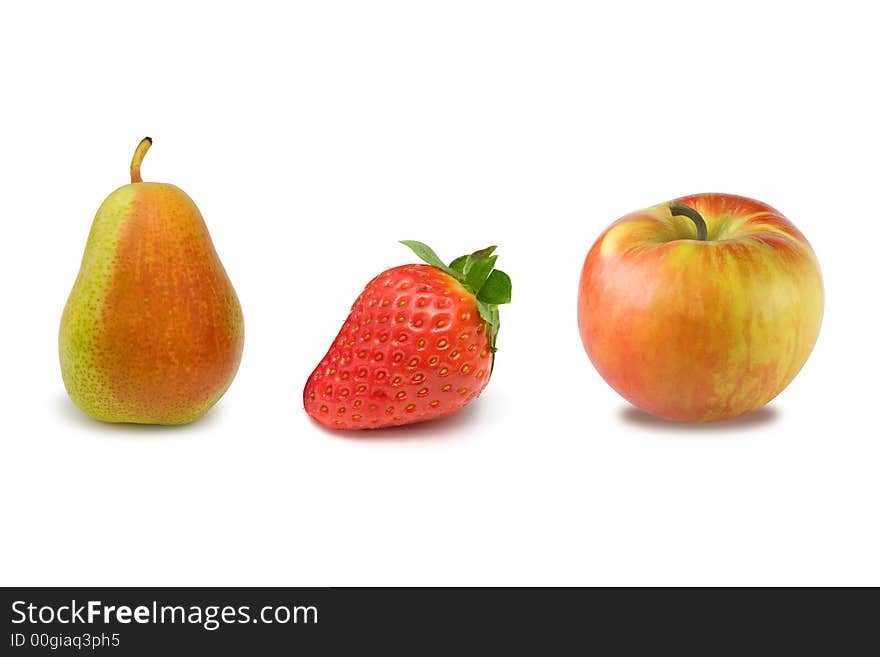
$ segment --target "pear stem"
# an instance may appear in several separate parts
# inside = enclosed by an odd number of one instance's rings
[[[130,166],[131,182],[134,183],[138,183],[142,182],[142,179],[140,171],[141,164],[147,151],[148,151],[152,143],[152,139],[149,137],[145,137],[138,145],[134,153]]]
[[[694,209],[679,202],[674,201],[669,204],[670,211],[673,216],[682,215],[687,217],[693,221],[697,230],[697,240],[704,241],[708,240],[708,232],[706,223],[700,214]]]

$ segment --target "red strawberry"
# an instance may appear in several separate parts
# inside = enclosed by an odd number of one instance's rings
[[[303,392],[305,411],[324,426],[335,429],[368,429],[408,424],[441,417],[463,408],[481,393],[491,376],[499,321],[498,305],[511,301],[511,280],[503,271],[493,269],[495,263],[494,246],[457,258],[447,267],[428,246],[411,240],[403,242],[428,264],[405,265],[389,269],[372,280],[361,293],[326,356],[310,376]]]

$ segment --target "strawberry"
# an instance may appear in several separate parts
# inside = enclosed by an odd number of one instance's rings
[[[307,380],[303,395],[305,411],[321,424],[332,429],[371,429],[408,424],[441,417],[455,412],[474,400],[486,386],[492,372],[499,321],[498,305],[511,301],[511,280],[503,271],[493,269],[497,258],[493,246],[456,259],[446,266],[429,246],[413,241],[402,241],[427,263],[404,265],[387,270],[371,280],[354,303],[348,317],[325,357]]]

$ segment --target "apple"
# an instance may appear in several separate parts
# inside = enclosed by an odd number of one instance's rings
[[[583,265],[579,287],[578,318],[581,337],[589,358],[606,382],[632,404],[656,416],[675,421],[707,422],[735,417],[757,409],[776,397],[802,368],[816,341],[823,313],[824,293],[819,264],[810,244],[792,223],[768,204],[740,196],[710,193],[689,196],[628,214],[611,225],[592,246]]]

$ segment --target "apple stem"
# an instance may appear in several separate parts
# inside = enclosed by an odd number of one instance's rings
[[[131,181],[133,183],[140,183],[142,180],[140,169],[141,164],[145,155],[152,143],[152,139],[149,137],[145,137],[138,145],[135,151],[130,165]]]
[[[676,201],[674,201],[669,204],[670,213],[674,216],[685,216],[692,220],[696,226],[697,230],[697,239],[703,241],[708,240],[708,230],[705,221],[697,211],[690,207]]]

